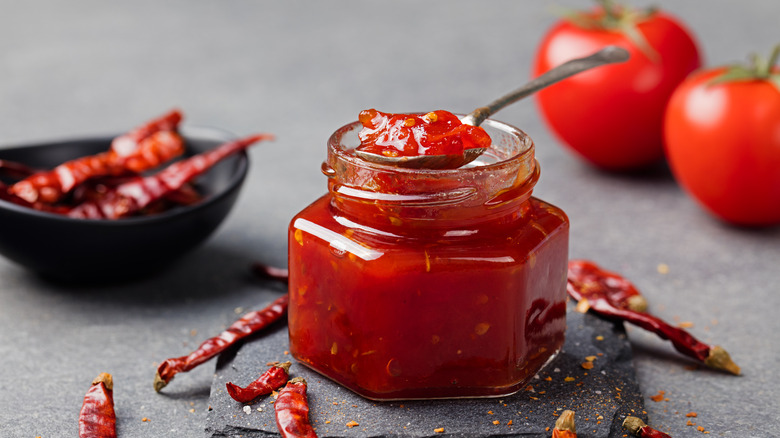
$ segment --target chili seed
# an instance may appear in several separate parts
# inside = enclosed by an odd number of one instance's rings
[[[477,335],[484,335],[488,331],[490,327],[490,323],[481,322],[483,323],[479,323],[476,325],[474,330]]]

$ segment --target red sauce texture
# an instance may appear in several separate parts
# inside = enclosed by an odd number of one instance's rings
[[[568,249],[568,222],[562,211],[533,197],[524,204],[522,217],[509,223],[489,222],[473,225],[464,230],[416,230],[413,223],[399,225],[404,235],[354,229],[344,217],[334,213],[331,194],[325,196],[294,217],[290,229],[290,304],[289,319],[291,351],[298,360],[361,395],[375,399],[414,399],[505,395],[519,390],[563,344],[565,327],[565,271]]]
[[[427,155],[462,155],[465,149],[486,148],[492,143],[489,135],[480,127],[463,124],[457,116],[447,111],[439,110],[423,114],[391,114],[369,109],[360,112],[359,120],[363,127],[359,134],[361,144],[357,149],[362,151],[391,157]]]

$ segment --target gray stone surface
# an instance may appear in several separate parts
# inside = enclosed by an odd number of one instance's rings
[[[94,0],[0,1],[0,146],[117,132],[177,105],[185,111],[188,124],[215,126],[242,135],[262,130],[276,133],[277,141],[251,151],[252,169],[233,213],[208,242],[161,274],[122,284],[82,287],[49,283],[0,257],[0,436],[12,438],[76,436],[78,411],[89,382],[101,371],[114,373],[120,437],[204,437],[213,362],[178,378],[162,395],[150,389],[157,361],[183,354],[236,319],[235,308],[254,308],[279,294],[277,286],[255,281],[246,272],[251,261],[285,266],[287,220],[326,190],[319,168],[329,134],[369,106],[389,111],[447,109],[464,113],[525,81],[539,36],[553,23],[552,2],[507,0],[355,1],[188,0],[109,2]],[[778,363],[780,229],[746,230],[726,226],[705,215],[664,171],[633,177],[603,174],[584,165],[557,142],[541,121],[531,100],[503,110],[497,118],[526,130],[535,141],[543,175],[534,193],[566,210],[572,222],[571,257],[591,258],[630,277],[648,297],[653,311],[666,319],[693,322],[692,332],[706,341],[724,345],[743,368],[744,376],[735,378],[704,370],[692,371],[668,344],[638,330],[629,329],[639,385],[646,397],[664,390],[669,401],[655,402],[645,399],[650,422],[676,437],[699,436],[683,414],[697,411],[695,422],[716,437],[780,437],[780,423],[761,420],[761,413],[780,412]],[[744,60],[750,51],[767,52],[780,38],[777,26],[780,3],[774,0],[683,0],[658,3],[684,19],[696,33],[708,65]],[[561,0],[555,3],[585,8],[589,1]],[[656,271],[660,263],[670,266],[667,275]]]
[[[622,324],[614,324],[591,315],[579,314],[570,304],[567,319],[566,341],[559,355],[529,382],[525,389],[509,397],[457,400],[377,402],[365,399],[297,363],[291,369],[291,377],[303,376],[308,383],[308,394],[312,422],[320,437],[398,436],[415,437],[449,436],[458,437],[481,436],[515,436],[545,438],[551,434],[546,429],[553,426],[557,417],[564,408],[574,410],[579,437],[623,437],[622,421],[628,414],[645,418],[642,395],[637,384],[631,357],[631,348]],[[263,437],[277,435],[272,396],[262,397],[248,404],[237,403],[226,393],[225,384],[230,381],[245,387],[267,368],[268,361],[289,361],[286,326],[278,325],[274,330],[243,345],[238,351],[223,355],[219,360],[212,386],[206,425],[207,435],[214,437]],[[587,370],[582,367],[588,356],[595,356],[594,368]],[[351,428],[345,425],[352,420],[360,425]],[[443,427],[444,432],[434,432]]]

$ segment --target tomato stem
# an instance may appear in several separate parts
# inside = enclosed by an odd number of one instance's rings
[[[759,80],[768,81],[780,91],[780,72],[775,71],[778,61],[780,61],[780,43],[773,48],[773,49],[768,59],[764,58],[757,54],[751,54],[749,58],[749,63],[747,66],[738,64],[726,68],[723,73],[713,78],[710,82],[712,85],[734,81],[748,81]]]
[[[768,78],[773,72],[774,68],[780,59],[780,43],[774,47],[774,48],[771,54],[767,63],[766,77]]]
[[[613,22],[618,22],[620,19],[620,15],[617,9],[616,4],[614,0],[596,0],[602,7],[605,13],[607,20]]]

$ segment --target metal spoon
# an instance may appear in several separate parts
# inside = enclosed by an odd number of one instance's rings
[[[521,87],[487,105],[476,109],[461,119],[461,123],[478,126],[491,115],[503,108],[550,85],[581,72],[603,65],[614,63],[623,62],[629,59],[629,54],[625,49],[615,46],[608,46],[603,49],[589,56],[568,61],[548,71]],[[392,157],[356,150],[355,154],[362,159],[372,162],[406,168],[433,169],[453,169],[469,163],[481,155],[487,149],[483,148],[466,149],[462,155],[425,155]]]

